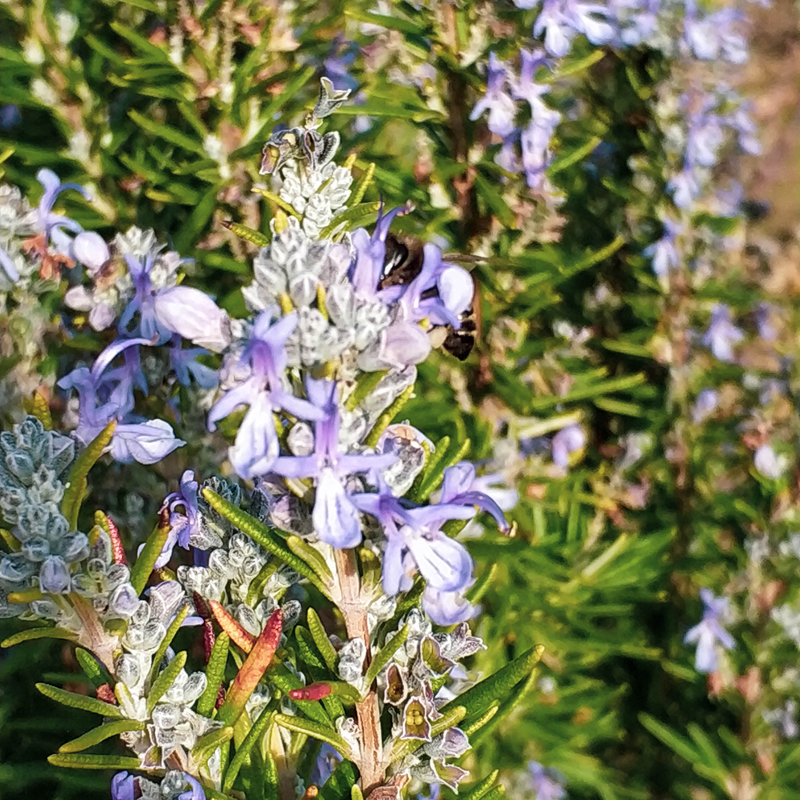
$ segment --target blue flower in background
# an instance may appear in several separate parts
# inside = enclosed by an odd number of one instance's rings
[[[535,800],[563,800],[566,796],[566,792],[564,787],[565,779],[563,775],[558,771],[552,768],[547,768],[538,762],[531,760],[528,764],[528,770],[531,780]]]
[[[489,56],[487,71],[487,92],[478,102],[470,114],[470,120],[477,120],[484,112],[488,111],[488,127],[491,132],[502,137],[508,136],[515,128],[516,105],[512,97],[505,89],[509,79],[508,69],[505,63],[498,60],[493,51]]]
[[[718,360],[728,363],[735,361],[733,346],[744,338],[743,332],[731,322],[730,308],[725,304],[716,304],[712,312],[712,316],[707,330],[702,339],[702,344],[708,347]]]
[[[571,424],[562,429],[555,434],[552,440],[551,445],[552,457],[555,464],[565,470],[569,468],[569,459],[572,454],[579,451],[585,446],[586,440],[585,434],[581,426],[575,424]]]
[[[643,250],[643,255],[652,259],[652,270],[658,276],[666,275],[669,271],[677,268],[681,262],[681,256],[677,246],[677,239],[683,232],[683,224],[667,218],[662,220],[663,230],[662,237]]]
[[[684,637],[684,644],[697,644],[695,665],[698,672],[705,673],[715,672],[718,668],[718,661],[716,645],[720,644],[726,651],[735,648],[735,641],[728,631],[723,627],[723,622],[729,611],[729,601],[723,597],[716,597],[711,590],[704,588],[699,591],[704,606],[703,617],[700,623],[690,629]]]

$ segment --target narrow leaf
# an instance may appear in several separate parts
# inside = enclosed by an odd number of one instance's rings
[[[345,741],[334,731],[311,720],[305,720],[298,717],[276,714],[275,721],[280,726],[328,743],[338,751],[344,758],[351,759],[352,755],[349,747]]]
[[[220,686],[223,679],[228,656],[230,639],[228,635],[223,632],[215,640],[206,670],[207,682],[205,690],[198,700],[197,709],[198,713],[209,717],[214,709]]]
[[[48,762],[54,766],[68,768],[107,770],[140,770],[141,766],[139,759],[133,757],[109,756],[85,754],[55,754],[48,757]]]
[[[311,545],[307,543],[298,536],[294,535],[289,535],[286,540],[287,545],[295,555],[304,560],[315,573],[322,579],[327,582],[331,582],[333,577],[329,567],[322,554]]]
[[[234,730],[233,726],[227,726],[207,733],[200,737],[191,752],[192,759],[201,767],[212,757],[215,751],[233,738]]]
[[[5,648],[9,648],[23,642],[46,638],[59,639],[61,640],[74,641],[78,640],[76,634],[71,631],[54,627],[38,627],[19,632],[9,637],[0,643],[0,647]]]
[[[65,490],[61,505],[61,511],[68,521],[71,530],[77,529],[78,516],[85,491],[87,487],[87,477],[90,471],[112,439],[117,424],[116,420],[112,420],[84,450],[77,457],[67,477]]]
[[[62,745],[59,749],[59,753],[75,753],[84,750],[110,738],[121,734],[127,731],[138,731],[145,730],[146,723],[134,720],[123,719],[108,723],[98,727]]]
[[[353,412],[357,407],[378,385],[388,371],[383,369],[382,371],[363,373],[357,380],[355,387],[347,399],[345,405],[346,409]]]
[[[381,202],[375,200],[374,202],[364,203],[351,207],[337,215],[320,233],[320,238],[325,238],[330,236],[345,223],[346,225],[345,230],[349,230],[358,224],[362,224],[370,217],[378,214],[381,208]]]
[[[204,488],[202,494],[211,507],[232,524],[290,567],[314,584],[324,595],[330,599],[329,590],[323,584],[311,568],[284,545],[283,541],[260,522],[246,512],[231,503],[208,488]]]
[[[230,640],[246,653],[251,653],[256,639],[240,625],[224,607],[219,601],[213,600],[209,600],[208,605],[212,613],[222,629],[230,638]]]
[[[97,699],[73,693],[51,685],[37,682],[36,688],[45,696],[66,706],[113,718],[123,718],[122,710],[117,706]]]
[[[337,659],[337,654],[326,633],[319,617],[313,608],[309,608],[307,614],[307,622],[310,632],[315,643],[327,666],[331,671],[335,670]]]
[[[380,437],[383,432],[411,398],[414,392],[414,387],[413,385],[406,388],[380,417],[365,439],[365,444],[370,447],[375,447]]]
[[[53,425],[52,418],[48,402],[42,393],[36,391],[33,395],[31,406],[31,414],[41,422],[45,430],[49,431],[53,429]]]
[[[401,630],[378,651],[368,669],[365,678],[365,685],[368,691],[380,673],[399,649],[407,640],[409,629],[407,623]]]
[[[252,191],[260,195],[280,208],[295,218],[300,219],[300,215],[291,204],[281,198],[281,197],[266,189],[261,187],[253,187]]]
[[[157,560],[161,553],[169,535],[170,527],[167,515],[163,515],[145,543],[135,563],[131,569],[130,581],[137,594],[141,594],[145,587]]]
[[[241,224],[227,221],[222,225],[240,238],[260,248],[267,247],[270,245],[270,238],[264,234],[258,231]]]
[[[94,687],[97,688],[110,681],[110,677],[107,672],[93,655],[85,649],[78,647],[75,652],[76,658],[84,672]]]
[[[263,711],[248,732],[244,740],[238,748],[225,773],[223,785],[223,791],[229,793],[232,788],[240,770],[254,747],[259,744],[266,729],[273,720],[273,714]]]
[[[149,714],[161,698],[172,685],[180,672],[186,664],[187,656],[187,652],[183,651],[176,654],[172,660],[158,676],[152,684],[147,697],[147,710]]]
[[[319,794],[319,800],[353,800],[352,790],[356,783],[358,778],[358,774],[355,767],[350,761],[344,760],[337,767],[332,774],[320,789]]]
[[[538,645],[525,652],[493,675],[486,678],[444,706],[442,710],[449,708],[451,704],[460,706],[465,708],[468,715],[472,717],[485,714],[494,702],[500,699],[512,691],[519,682],[527,678],[533,668],[541,658],[544,649],[543,645]]]
[[[484,779],[476,784],[463,794],[459,794],[461,800],[481,800],[491,791],[495,784],[499,775],[499,770],[495,770]]]
[[[182,607],[177,613],[175,618],[169,626],[161,643],[153,656],[151,672],[149,680],[152,686],[157,677],[162,660],[178,631],[189,613],[189,604]]]
[[[363,197],[373,180],[375,172],[375,163],[370,163],[364,171],[361,177],[352,192],[349,201],[349,206],[356,206],[361,203]]]

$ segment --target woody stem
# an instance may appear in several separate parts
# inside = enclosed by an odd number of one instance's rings
[[[383,783],[385,775],[380,717],[377,694],[371,686],[364,700],[355,705],[360,732],[360,751],[356,762],[360,772],[363,794],[367,798],[371,791]],[[339,586],[339,607],[343,616],[348,637],[351,639],[360,638],[366,646],[366,655],[365,666],[369,665],[371,659],[370,638],[367,620],[367,603],[361,592],[361,584],[356,563],[354,551],[349,549],[334,550]]]

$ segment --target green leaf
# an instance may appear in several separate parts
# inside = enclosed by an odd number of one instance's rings
[[[463,794],[459,791],[459,797],[463,800],[481,800],[491,791],[495,784],[499,775],[499,770],[495,770],[484,779],[473,786]]]
[[[289,535],[286,539],[286,543],[293,553],[303,560],[322,580],[329,584],[332,582],[333,578],[330,568],[322,555],[319,551],[296,535]]]
[[[485,714],[494,702],[501,699],[512,691],[516,685],[527,678],[534,667],[540,659],[544,650],[544,646],[538,645],[528,650],[498,671],[493,675],[488,677],[445,705],[442,710],[447,709],[452,705],[465,708],[467,714],[470,718]]]
[[[224,227],[229,230],[237,236],[254,245],[261,248],[270,246],[271,241],[269,237],[258,231],[241,224],[232,222],[224,222]]]
[[[83,497],[88,485],[87,477],[90,471],[112,439],[117,424],[116,420],[112,420],[84,450],[77,457],[67,477],[65,485],[66,487],[61,505],[61,512],[67,520],[71,530],[77,530],[78,517]]]
[[[234,734],[234,729],[231,725],[208,732],[200,737],[191,752],[191,756],[194,762],[201,767],[212,757],[215,751],[233,738]]]
[[[110,682],[110,677],[107,672],[100,664],[94,656],[85,649],[78,647],[75,651],[76,658],[84,672],[94,687],[98,688],[104,684]]]
[[[0,643],[0,647],[5,648],[9,648],[21,643],[39,639],[48,638],[72,641],[77,641],[77,635],[71,631],[54,627],[37,627],[18,632],[7,638]]]
[[[132,109],[128,111],[128,116],[144,131],[160,139],[200,155],[204,155],[203,143],[188,136],[177,129],[165,123],[156,122],[147,118],[135,110]]]
[[[266,729],[273,721],[273,714],[264,710],[248,732],[240,746],[236,750],[235,754],[229,765],[224,777],[223,786],[223,791],[229,793],[232,789],[237,776],[253,748],[260,743]]]
[[[167,629],[165,636],[153,656],[152,661],[152,665],[149,680],[150,684],[153,685],[158,675],[158,671],[164,656],[181,626],[188,615],[190,608],[188,604],[181,607],[174,619]]]
[[[324,681],[333,688],[334,682],[329,679],[331,673],[328,669],[321,654],[317,650],[314,640],[309,631],[301,626],[296,626],[295,632],[299,653],[309,672],[312,681],[317,682]],[[344,714],[344,708],[340,699],[332,693],[321,701],[332,720]],[[353,690],[355,697],[351,700],[358,701],[358,692],[347,684]]]
[[[337,215],[320,233],[320,238],[325,238],[329,237],[345,223],[351,223],[344,228],[344,230],[349,230],[353,228],[355,224],[364,224],[366,219],[378,213],[381,207],[381,203],[377,201],[356,205],[351,207]]]
[[[156,61],[172,66],[177,73],[177,70],[172,63],[166,50],[149,42],[147,38],[139,34],[122,24],[116,21],[112,21],[109,26],[120,36],[125,39],[135,48]]]
[[[407,639],[409,630],[407,623],[388,642],[387,641],[374,657],[366,673],[365,680],[365,685],[368,691],[371,686],[380,673]]]
[[[175,235],[173,245],[174,249],[179,252],[184,252],[189,249],[206,226],[211,218],[218,203],[217,199],[219,187],[215,185],[203,195],[201,199],[194,207],[190,215]]]
[[[59,753],[75,753],[89,748],[107,739],[121,734],[128,731],[141,731],[146,729],[146,722],[124,719],[104,724],[62,745],[59,749]]]
[[[331,729],[311,720],[306,720],[299,717],[275,714],[275,722],[282,727],[311,737],[327,743],[334,747],[345,759],[352,759],[353,756],[347,743],[336,733]]]
[[[361,203],[366,192],[373,180],[375,172],[375,163],[370,163],[364,171],[361,177],[351,193],[349,200],[349,205],[354,208]]]
[[[495,787],[490,791],[484,795],[484,800],[504,800],[506,791],[504,786],[500,785]]]
[[[300,219],[301,215],[293,206],[278,195],[262,187],[254,187],[252,191],[260,195],[284,211],[291,216]],[[267,246],[270,243],[267,240]]]
[[[476,174],[475,181],[475,185],[480,195],[502,224],[507,228],[512,229],[516,229],[516,218],[514,213],[509,207],[502,196],[486,178],[482,175]]]
[[[340,763],[329,778],[319,790],[319,800],[352,800],[352,789],[356,784],[358,778],[358,774],[354,765],[349,761],[345,760]]]
[[[386,428],[412,397],[415,387],[412,385],[405,389],[379,418],[365,439],[365,444],[370,447],[375,447],[381,435]]]
[[[147,710],[149,714],[161,698],[173,684],[178,675],[185,666],[187,659],[187,654],[184,650],[176,654],[176,655],[158,676],[152,684],[147,696]]]
[[[320,590],[324,595],[330,599],[329,591],[316,574],[307,564],[284,545],[283,541],[263,524],[247,513],[206,487],[203,491],[203,496],[210,506],[233,525],[301,575],[306,578]]]
[[[375,389],[383,378],[389,372],[386,370],[382,370],[366,373],[362,373],[358,378],[354,389],[347,399],[345,406],[348,411],[354,411],[359,404]]]
[[[569,152],[563,154],[553,161],[547,169],[548,175],[553,175],[565,169],[582,160],[592,153],[598,145],[602,143],[601,137],[594,137],[581,146]]]
[[[464,726],[464,732],[469,736],[471,736],[490,722],[497,714],[500,709],[500,705],[493,705],[485,714],[467,725]]]
[[[678,755],[686,760],[691,764],[694,764],[701,760],[699,754],[689,742],[671,729],[647,713],[642,712],[638,716],[640,723],[653,735],[669,747]]]
[[[348,7],[345,11],[346,15],[358,21],[365,22],[391,30],[394,30],[420,37],[425,35],[425,30],[415,23],[406,19],[395,16],[378,14],[352,7]]]
[[[223,632],[216,637],[206,670],[207,682],[206,688],[198,700],[197,709],[198,713],[210,717],[214,709],[220,686],[223,680],[229,649],[230,640],[227,633]]]
[[[36,683],[36,687],[38,691],[47,697],[66,706],[113,718],[123,718],[122,711],[118,706],[93,698],[73,693],[57,687],[42,683]]]
[[[334,673],[338,656],[326,633],[319,617],[314,609],[309,607],[307,614],[307,622],[310,632],[319,651],[323,658],[328,669]]]
[[[48,757],[48,762],[54,766],[59,767],[81,769],[112,770],[132,770],[137,771],[142,768],[138,758],[129,757],[82,754],[55,754]]]
[[[141,594],[145,587],[157,560],[163,549],[169,535],[170,528],[168,520],[160,520],[146,541],[131,570],[130,581],[137,594]]]

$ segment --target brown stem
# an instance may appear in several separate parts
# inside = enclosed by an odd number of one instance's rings
[[[357,763],[361,777],[362,791],[365,797],[384,782],[385,774],[380,717],[377,694],[374,690],[370,688],[364,700],[356,704],[357,717],[360,731],[360,750]],[[353,550],[337,549],[335,555],[339,586],[338,604],[343,616],[348,637],[352,639],[360,638],[366,646],[366,666],[371,660],[370,639],[367,621],[367,603],[361,592],[361,586]]]

